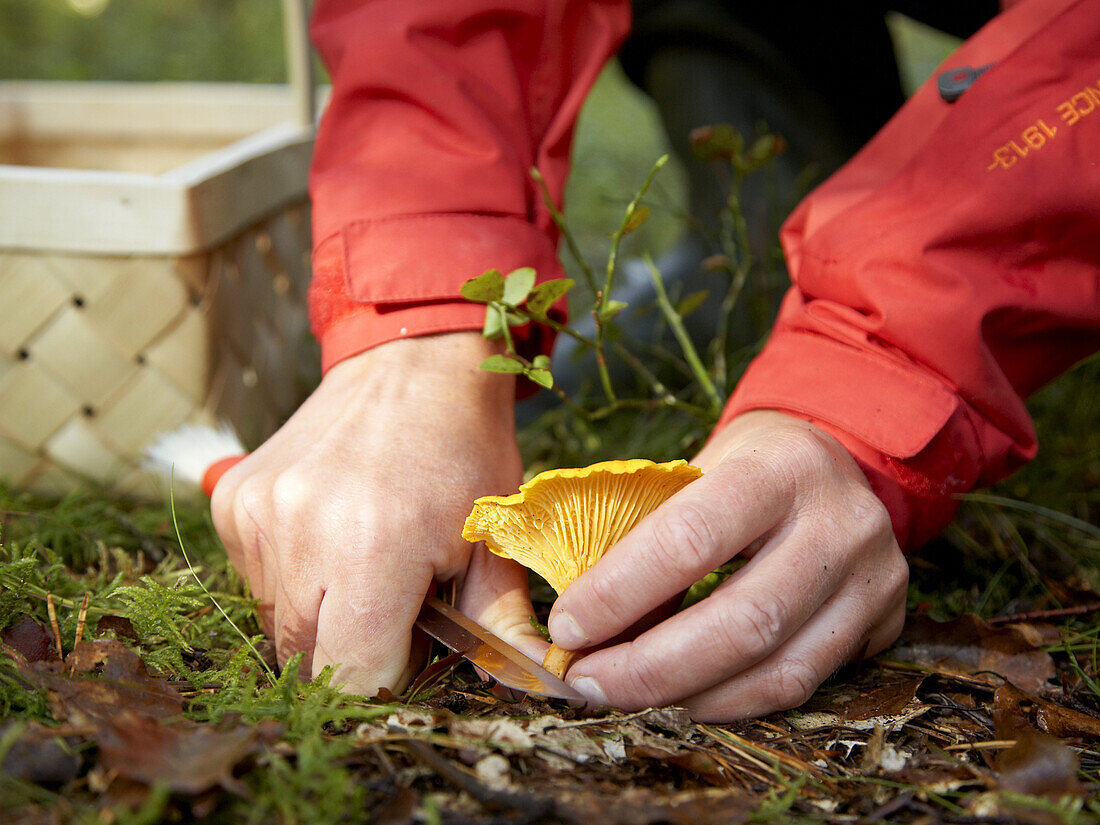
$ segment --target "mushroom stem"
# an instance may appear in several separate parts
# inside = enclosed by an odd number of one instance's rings
[[[542,667],[560,679],[564,679],[566,673],[573,662],[581,656],[581,651],[564,649],[552,643],[542,663]]]

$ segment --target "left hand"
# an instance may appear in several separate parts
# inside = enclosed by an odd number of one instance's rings
[[[750,560],[705,600],[626,641],[590,654],[570,668],[568,681],[594,704],[607,704],[627,710],[672,704],[684,705],[698,721],[726,721],[757,716],[801,705],[836,668],[858,657],[881,651],[897,637],[903,624],[908,567],[891,530],[889,517],[855,461],[837,441],[807,422],[774,411],[754,411],[739,416],[710,441],[694,461],[705,473],[647,517],[558,598],[548,625],[557,645],[574,649],[600,644],[627,630],[709,572],[738,555]]]

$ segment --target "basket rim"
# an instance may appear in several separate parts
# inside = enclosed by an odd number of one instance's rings
[[[220,147],[161,174],[0,165],[0,249],[7,251],[109,254],[188,255],[206,251],[283,206],[308,199],[307,178],[315,128],[286,120]]]

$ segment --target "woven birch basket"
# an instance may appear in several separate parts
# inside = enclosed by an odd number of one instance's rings
[[[90,483],[126,496],[162,498],[165,485],[141,469],[142,452],[157,435],[185,423],[231,422],[249,445],[261,442],[294,410],[316,381],[318,357],[308,329],[305,296],[309,278],[310,224],[306,183],[315,110],[305,34],[305,8],[298,0],[285,0],[292,83],[273,87],[215,84],[0,83],[0,387],[0,477],[17,488],[55,495]]]

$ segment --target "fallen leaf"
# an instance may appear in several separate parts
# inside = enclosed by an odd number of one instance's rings
[[[808,729],[808,722],[818,726],[841,723],[850,728],[865,730],[880,726],[888,730],[893,730],[924,712],[927,708],[915,695],[925,678],[923,675],[899,674],[875,670],[863,673],[858,680],[838,682],[820,688],[808,702],[802,706],[796,714],[792,713],[792,723],[800,729]]]
[[[994,719],[997,738],[1014,739],[1020,730],[1040,730],[1057,737],[1100,741],[1100,719],[1026,693],[1010,685],[1003,685],[994,694]]]
[[[1015,627],[993,627],[975,615],[967,615],[945,623],[936,622],[924,613],[909,617],[899,642],[886,656],[921,666],[974,675],[996,674],[1024,690],[1037,691],[1056,674],[1054,664],[1049,654],[1035,646],[1032,639]]]
[[[420,798],[413,790],[405,786],[397,786],[392,795],[384,799],[371,813],[370,821],[382,825],[412,825],[417,821],[416,816],[417,811],[420,806]]]
[[[49,692],[52,710],[57,718],[77,725],[94,724],[110,718],[122,708],[154,719],[182,714],[183,700],[179,693],[163,678],[150,673],[144,663],[136,653],[115,640],[103,639],[80,643],[66,658],[64,663],[46,660],[32,663],[20,657],[15,660],[23,678]],[[75,676],[78,674],[95,673],[95,676]]]
[[[150,785],[161,781],[174,792],[195,795],[219,786],[243,796],[249,796],[247,786],[232,777],[233,768],[254,750],[259,734],[245,725],[223,732],[209,725],[195,726],[185,723],[166,724],[121,710],[109,723],[102,726],[97,737],[100,749],[101,765],[122,777]]]
[[[30,723],[4,754],[0,767],[0,773],[29,782],[62,784],[72,780],[78,775],[82,759],[68,747],[58,736],[55,730],[36,723]],[[16,722],[12,722],[0,727],[0,740],[4,737]]]
[[[756,807],[752,799],[741,793],[727,789],[715,789],[669,792],[666,788],[629,787],[616,788],[610,793],[591,792],[567,795],[559,800],[559,807],[568,807],[573,822],[589,822],[604,825],[721,825],[731,825],[747,821]]]
[[[132,642],[138,642],[138,636],[130,620],[122,616],[108,614],[99,618],[96,627],[95,636],[100,637],[109,632],[113,633],[116,639],[125,639]]]
[[[997,787],[1001,790],[1056,799],[1066,794],[1080,794],[1082,789],[1077,777],[1079,766],[1076,754],[1052,736],[1033,730],[1019,730],[1015,746],[1000,753],[993,763],[998,774]]]
[[[647,758],[678,767],[690,773],[722,786],[728,784],[729,778],[724,768],[711,755],[698,751],[675,752],[668,749],[654,747],[650,745],[640,745],[627,748],[627,756],[631,759]]]
[[[30,617],[25,617],[16,624],[4,629],[0,636],[4,644],[16,651],[29,663],[44,661],[58,661],[58,657],[52,637],[46,628]]]

